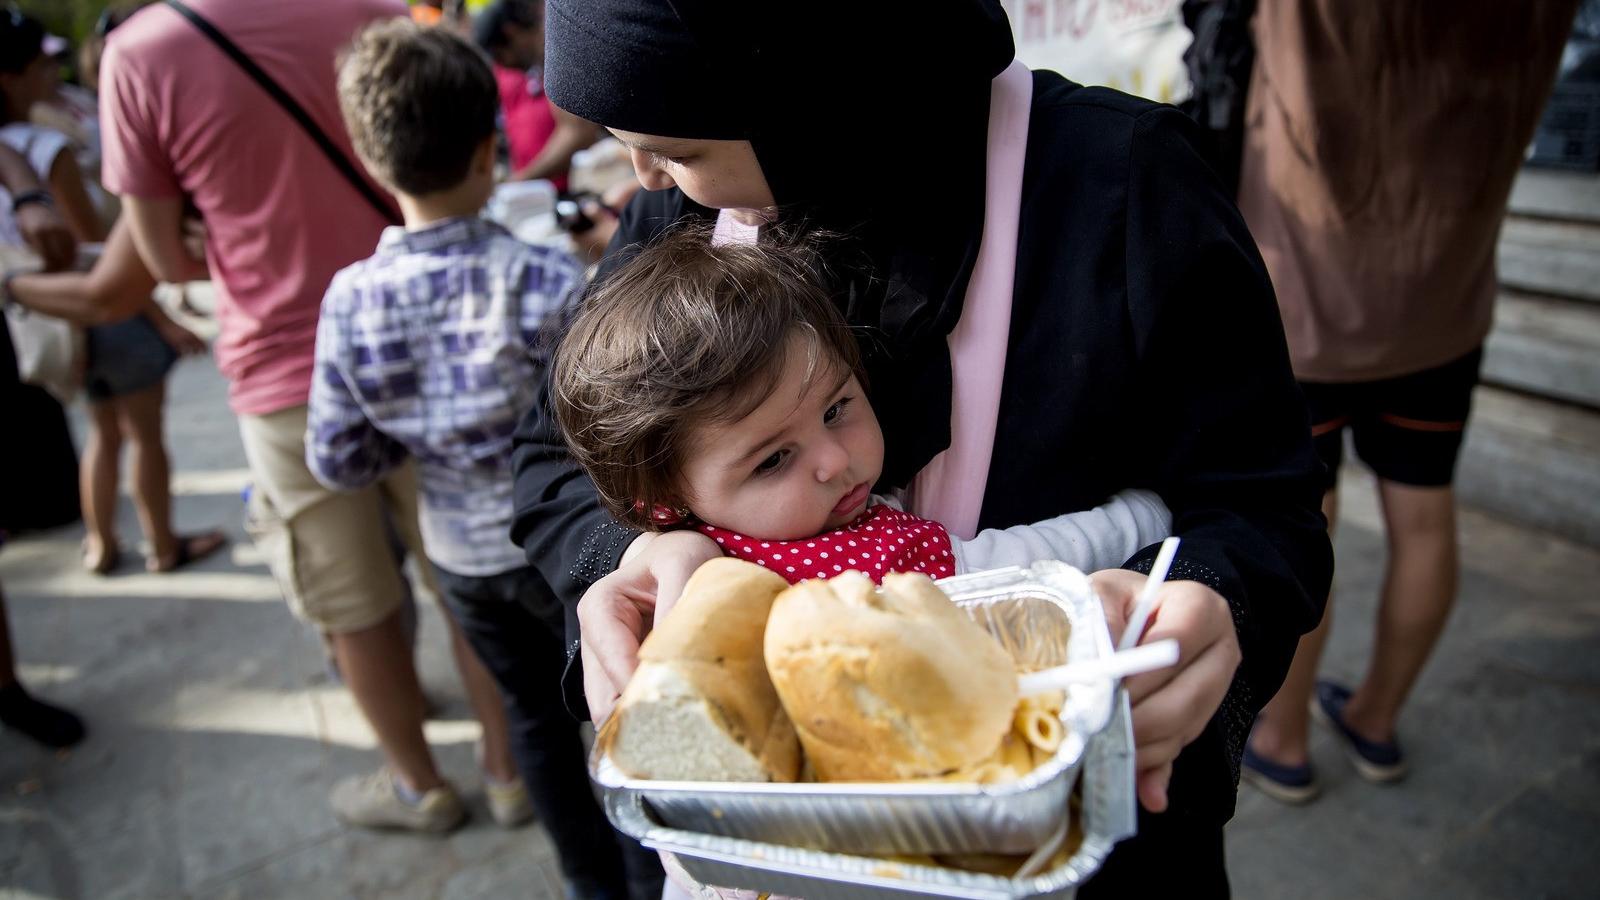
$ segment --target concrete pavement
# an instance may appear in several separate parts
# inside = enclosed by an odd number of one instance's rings
[[[183,528],[223,526],[235,540],[230,550],[180,575],[145,575],[136,556],[110,579],[85,575],[77,563],[77,528],[16,540],[0,552],[0,568],[23,677],[34,691],[83,713],[92,731],[87,743],[67,754],[47,754],[13,734],[0,734],[0,898],[286,897],[558,897],[551,845],[539,827],[505,832],[488,821],[471,751],[477,734],[451,667],[438,612],[425,605],[419,658],[425,681],[442,709],[428,729],[445,771],[476,804],[472,825],[445,839],[365,833],[339,827],[326,804],[334,780],[375,766],[372,738],[344,691],[327,683],[318,641],[292,619],[239,525],[245,464],[220,379],[207,361],[187,361],[172,378],[168,433],[176,466],[177,518]],[[1600,870],[1600,553],[1468,511],[1463,519],[1464,569],[1459,610],[1411,706],[1402,734],[1416,771],[1401,785],[1377,789],[1357,779],[1324,734],[1314,746],[1327,794],[1308,809],[1286,809],[1244,789],[1227,838],[1236,892],[1239,897],[1593,897]],[[1338,535],[1337,626],[1324,670],[1337,677],[1358,678],[1380,572],[1381,538],[1369,481],[1347,472],[1346,519]],[[121,533],[131,549],[139,532],[126,502]]]

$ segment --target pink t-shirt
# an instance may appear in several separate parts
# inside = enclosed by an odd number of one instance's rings
[[[324,291],[335,271],[371,255],[385,223],[281,107],[201,33],[168,6],[156,4],[138,13],[110,36],[102,65],[103,181],[113,193],[151,199],[190,196],[207,223],[209,267],[217,290],[220,334],[213,350],[220,369],[230,382],[230,403],[237,413],[262,415],[308,402],[316,325]],[[362,25],[379,18],[406,14],[401,0],[188,0],[188,4],[223,32],[289,93],[351,160],[355,159],[336,104],[335,55]]]

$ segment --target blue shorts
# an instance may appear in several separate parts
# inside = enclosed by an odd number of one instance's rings
[[[109,325],[86,328],[87,364],[85,375],[85,391],[92,402],[138,393],[163,382],[179,355],[160,335],[148,317],[139,315],[125,321]]]

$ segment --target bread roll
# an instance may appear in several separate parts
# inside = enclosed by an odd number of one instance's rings
[[[821,781],[896,780],[936,776],[972,765],[994,754],[1010,728],[1018,697],[1015,664],[1001,646],[925,576],[918,574],[886,574],[880,591],[861,573],[847,572],[827,581],[805,581],[783,592],[774,603],[766,628],[765,653],[769,674],[793,722],[811,767]]]
[[[691,576],[678,603],[647,637],[640,649],[640,663],[599,738],[615,765],[633,777],[664,780],[734,781],[795,781],[800,763],[797,739],[764,667],[762,638],[773,599],[788,586],[784,579],[759,566],[728,557],[707,561]]]

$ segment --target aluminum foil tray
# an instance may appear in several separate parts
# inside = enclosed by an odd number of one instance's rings
[[[703,885],[737,888],[811,900],[879,900],[883,898],[961,897],[966,898],[1069,898],[1099,869],[1116,842],[1134,833],[1136,822],[1132,728],[1124,693],[1113,722],[1091,742],[1081,780],[1082,842],[1064,865],[1031,878],[1012,879],[957,870],[757,842],[676,829],[662,824],[649,810],[640,792],[609,791],[606,798],[607,811],[616,825],[651,848],[675,854],[684,871]],[[702,889],[701,896],[718,896]]]
[[[1049,839],[1059,828],[1091,738],[1105,729],[1113,714],[1116,685],[1109,678],[1069,689],[1062,712],[1067,737],[1053,759],[1017,782],[1007,784],[667,782],[630,778],[596,750],[590,761],[591,776],[615,805],[636,794],[644,799],[663,825],[680,831],[798,847],[866,854],[1029,853]],[[1027,569],[1000,569],[943,579],[939,585],[980,624],[986,627],[1025,670],[1096,658],[1113,652],[1102,609],[1082,572],[1060,562],[1040,562]]]

